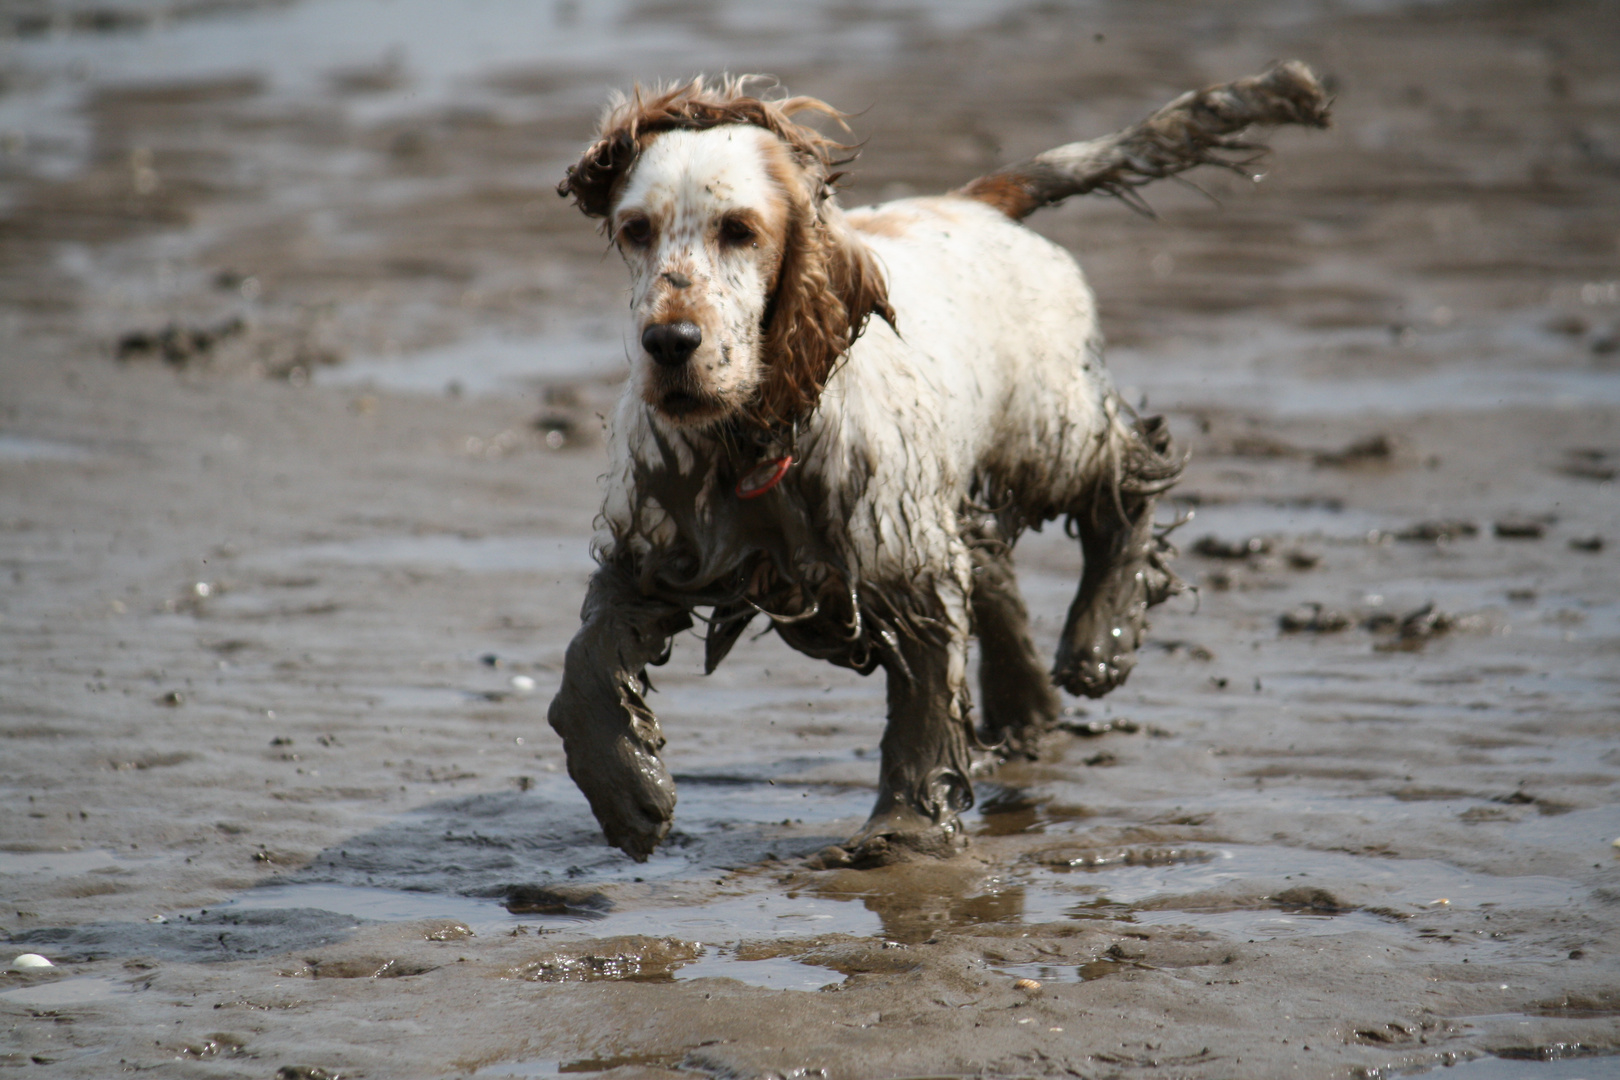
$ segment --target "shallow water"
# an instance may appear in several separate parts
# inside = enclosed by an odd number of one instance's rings
[[[1400,1074],[1427,1077],[1442,1076],[1459,1080],[1517,1080],[1522,1077],[1528,1080],[1609,1080],[1620,1075],[1620,1059],[1573,1056],[1565,1059],[1543,1060],[1510,1059],[1485,1056],[1458,1062],[1451,1066]]]
[[[114,979],[94,977],[78,977],[38,983],[0,992],[0,1001],[17,1006],[42,1009],[67,1008],[102,1002],[133,992],[134,987]]]

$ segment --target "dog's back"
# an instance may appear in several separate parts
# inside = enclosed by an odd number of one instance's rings
[[[838,444],[861,439],[877,472],[872,482],[897,492],[925,492],[953,515],[976,486],[1015,497],[1030,508],[1073,506],[1105,442],[1099,436],[1109,425],[1112,385],[1103,366],[1093,298],[1079,267],[1068,252],[980,201],[958,196],[909,199],[849,212],[848,223],[879,258],[897,316],[895,327],[875,320],[829,381],[811,431]],[[806,465],[836,469],[844,456],[813,451]]]

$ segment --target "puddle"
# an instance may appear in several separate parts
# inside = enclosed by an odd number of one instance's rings
[[[210,910],[217,913],[242,912],[286,913],[316,911],[363,921],[393,922],[450,919],[465,924],[480,936],[507,933],[520,926],[545,931],[548,940],[640,935],[673,937],[703,942],[793,938],[828,933],[874,936],[882,930],[878,918],[858,906],[814,896],[786,896],[773,892],[715,898],[703,894],[703,886],[693,881],[690,901],[676,888],[654,891],[636,900],[636,907],[595,913],[584,911],[561,913],[509,912],[502,900],[343,885],[305,884],[267,887],[249,891]],[[712,957],[705,962],[712,968],[738,963],[759,964],[764,961],[731,961]],[[748,967],[750,971],[766,972],[766,968]]]
[[[841,837],[868,809],[872,794],[865,788],[732,778],[723,782],[683,776],[680,786],[681,830],[646,863],[635,864],[604,844],[594,818],[565,775],[541,775],[530,791],[475,794],[426,806],[318,854],[306,865],[206,909],[169,913],[165,923],[100,923],[27,931],[13,941],[56,957],[84,959],[144,955],[197,961],[230,960],[320,946],[343,938],[362,923],[447,919],[464,923],[481,936],[508,933],[520,926],[545,932],[549,941],[643,934],[713,944],[838,933],[869,937],[883,931],[880,916],[860,905],[811,894],[784,894],[767,875],[748,873],[772,855],[795,860]],[[4,854],[0,868],[64,876],[114,863],[105,852]],[[590,902],[522,905],[517,913],[507,910],[508,896],[584,894]],[[785,979],[790,969],[748,966],[741,981]],[[720,889],[714,881],[733,867],[743,868]],[[727,968],[741,962],[715,957],[704,963]]]
[[[25,1007],[48,1008],[91,1004],[134,992],[132,987],[110,978],[92,977],[77,977],[16,988],[0,993],[0,1001]]]
[[[1613,1080],[1620,1077],[1620,1057],[1571,1057],[1542,1060],[1485,1056],[1449,1065],[1411,1072],[1401,1072],[1401,1076],[1444,1077],[1456,1080]]]
[[[713,977],[732,979],[753,986],[779,990],[816,991],[829,984],[841,983],[845,976],[831,969],[783,958],[738,961],[724,948],[710,948],[696,960],[683,965],[674,972],[676,981]]]
[[[87,448],[69,443],[9,434],[0,433],[0,464],[39,462],[78,462],[92,459],[95,455]]]
[[[756,867],[774,853],[784,859],[807,854],[841,837],[870,809],[871,791],[834,785],[744,780],[717,784],[683,776],[679,782],[676,832],[644,863],[635,863],[605,844],[586,803],[565,773],[542,773],[529,791],[486,792],[442,800],[399,816],[378,828],[347,837],[340,846],[316,854],[307,865],[286,874],[275,886],[332,885],[394,890],[407,894],[503,899],[514,885],[646,885],[648,903],[663,904],[685,878],[714,876],[729,867]]]

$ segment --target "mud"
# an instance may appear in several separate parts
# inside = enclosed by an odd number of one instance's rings
[[[475,5],[304,0],[277,4],[24,5],[0,18],[0,926],[11,954],[44,953],[57,966],[0,974],[1,1064],[57,1076],[763,1076],[1385,1077],[1452,1064],[1461,1078],[1612,1076],[1620,1046],[1617,688],[1620,261],[1620,15],[1605,3],[1112,5]],[[1105,200],[1077,201],[1030,221],[1080,254],[1097,288],[1116,379],[1194,452],[1175,504],[1189,593],[1159,607],[1127,685],[1066,715],[1040,756],[982,779],[961,855],[864,870],[806,868],[809,856],[849,836],[872,807],[882,685],[744,634],[712,677],[691,633],[654,674],[668,769],[682,793],[667,841],[640,865],[605,844],[544,719],[585,589],[601,426],[623,366],[621,269],[552,188],[583,145],[608,86],[705,69],[774,70],[793,88],[853,109],[866,145],[845,202],[947,188],[1060,143],[1130,125],[1170,96],[1295,55],[1330,79],[1335,127],[1277,134],[1265,182],[1191,174],[1218,202],[1168,184],[1146,190],[1157,221]],[[1073,542],[1051,529],[1021,541],[1016,565],[1038,652],[1052,655],[1080,569]]]

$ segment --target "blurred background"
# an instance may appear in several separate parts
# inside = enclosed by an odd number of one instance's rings
[[[1279,57],[1313,63],[1339,97],[1331,133],[1285,132],[1264,184],[1208,173],[1149,192],[1161,220],[1145,220],[1103,200],[1080,200],[1031,223],[1077,251],[1092,275],[1126,381],[1140,383],[1133,350],[1155,342],[1151,378],[1160,400],[1217,397],[1300,408],[1325,401],[1408,406],[1505,394],[1614,400],[1615,379],[1590,377],[1617,361],[1620,133],[1613,55],[1620,15],[1607,3],[1248,0],[1222,4],[1074,2],[654,2],[555,0],[223,0],[9,3],[0,12],[0,267],[6,341],[149,356],[282,378],[377,379],[416,390],[621,372],[620,270],[599,234],[552,191],[612,89],[704,72],[765,72],[847,111],[866,149],[848,182],[847,204],[944,189],[1019,156],[1131,122],[1186,88],[1254,73]],[[1287,388],[1267,372],[1278,367],[1313,381]],[[171,325],[209,342],[155,339]],[[1190,332],[1202,345],[1196,359],[1173,343]],[[1271,314],[1262,328],[1243,318],[1260,304]]]

